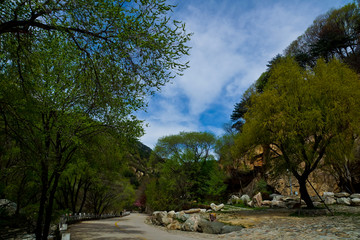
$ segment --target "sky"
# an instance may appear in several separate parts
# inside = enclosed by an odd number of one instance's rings
[[[308,28],[317,16],[325,13],[332,8],[338,8],[353,1],[349,0],[169,0],[170,3],[177,5],[172,14],[173,18],[185,22],[187,31],[194,33],[189,44],[192,48],[189,55],[186,59],[190,61],[190,68],[185,71],[183,76],[178,77],[149,99],[147,111],[139,113],[138,117],[146,122],[145,134],[139,141],[153,149],[160,137],[176,134],[182,131],[204,131],[211,132],[218,136],[224,135],[224,124],[228,123],[235,104],[240,101],[242,95],[247,88],[258,79],[261,73],[265,71],[267,62],[278,54],[282,54],[285,48]]]

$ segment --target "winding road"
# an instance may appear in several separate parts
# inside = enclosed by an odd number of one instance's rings
[[[74,225],[70,225],[68,231],[71,235],[71,240],[142,240],[169,240],[174,239],[178,240],[207,239],[206,234],[196,233],[190,233],[178,231],[167,231],[162,229],[145,223],[147,215],[134,213],[128,216],[120,218],[115,218],[92,221],[85,221]]]

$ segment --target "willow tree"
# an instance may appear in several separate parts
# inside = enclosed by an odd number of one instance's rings
[[[60,177],[85,139],[107,127],[126,136],[137,137],[142,133],[141,123],[135,118],[133,112],[146,108],[146,98],[189,66],[181,58],[190,50],[186,44],[190,37],[185,31],[183,23],[170,19],[169,14],[173,7],[162,0],[129,1],[125,0],[113,1],[26,1],[1,1],[0,46],[0,107],[2,132],[16,140],[22,150],[26,150],[27,155],[20,160],[28,162],[27,166],[39,177],[39,209],[37,213],[36,239],[47,239],[52,213],[54,198]]]
[[[237,137],[235,146],[244,152],[255,147],[260,144],[267,144],[271,149],[272,160],[268,163],[278,172],[289,169],[299,182],[301,198],[305,201],[308,207],[314,207],[307,190],[306,183],[309,176],[320,164],[329,151],[330,145],[347,135],[351,136],[359,133],[360,113],[360,106],[358,102],[360,95],[360,82],[357,74],[336,59],[326,63],[320,59],[313,70],[305,70],[292,58],[286,58],[275,66],[263,93],[253,95],[251,100],[252,104],[245,115],[245,122],[242,133]]]

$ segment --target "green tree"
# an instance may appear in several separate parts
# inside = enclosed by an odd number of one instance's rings
[[[146,96],[153,93],[188,67],[180,58],[188,53],[186,42],[190,39],[181,22],[171,20],[167,14],[173,8],[163,0],[105,2],[107,1],[82,1],[1,1],[0,6],[1,12],[0,35],[0,97],[1,125],[11,139],[17,142],[23,154],[21,161],[26,161],[29,168],[40,184],[39,189],[39,206],[36,230],[36,239],[47,239],[56,191],[61,175],[73,159],[74,155],[85,143],[84,139],[110,128],[124,135],[138,137],[142,131],[139,121],[132,115],[134,111],[144,109],[146,105]]]
[[[320,59],[313,70],[305,70],[292,58],[287,58],[275,66],[268,83],[263,93],[252,96],[252,104],[245,116],[245,122],[242,133],[237,137],[235,146],[244,152],[261,144],[270,146],[271,155],[276,156],[270,163],[275,171],[282,171],[289,169],[299,182],[301,196],[309,208],[314,206],[310,198],[306,186],[306,182],[310,173],[316,169],[329,151],[330,145],[345,136],[358,134],[359,128],[360,106],[357,102],[360,96],[360,82],[357,74],[335,59],[327,63]]]
[[[157,175],[148,187],[147,192],[147,201],[151,208],[169,208],[178,209],[193,200],[200,201],[213,198],[218,198],[225,189],[223,182],[224,175],[220,170],[216,160],[212,153],[216,139],[214,135],[206,132],[182,132],[177,135],[172,135],[160,138],[153,152],[153,159],[161,158],[160,162],[156,168],[158,169]]]

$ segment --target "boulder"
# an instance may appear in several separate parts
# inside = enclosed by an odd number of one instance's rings
[[[175,211],[171,210],[173,211],[169,211],[167,215],[167,217],[172,218],[174,217],[175,213]]]
[[[250,197],[246,194],[245,194],[241,196],[240,199],[244,204],[246,204],[251,201]]]
[[[288,202],[284,202],[284,203],[286,207],[287,208],[291,209],[300,208],[301,206],[301,205],[300,201],[286,201]]]
[[[262,197],[260,191],[259,193],[254,196],[253,195],[252,201],[254,206],[257,207],[261,207],[262,203]]]
[[[217,221],[213,222],[208,221],[204,219],[201,219],[199,222],[198,226],[199,228],[198,230],[201,232],[211,234],[220,234],[224,225],[224,223],[218,222]]]
[[[198,209],[193,209],[185,210],[184,212],[187,214],[199,213],[201,210],[200,208],[196,208]]]
[[[196,214],[193,214],[182,224],[181,229],[185,231],[190,231],[195,232],[199,230],[199,223],[201,219],[200,215]]]
[[[175,218],[183,222],[185,222],[190,216],[190,215],[185,213],[184,211],[179,211],[181,212],[176,212],[174,216],[175,216]]]
[[[262,200],[262,205],[265,206],[271,206],[272,201],[268,200],[264,200],[263,202]]]
[[[240,198],[238,196],[234,195],[232,195],[230,199],[229,199],[227,203],[230,204],[237,204],[239,202]]]
[[[334,197],[325,197],[324,203],[327,205],[331,205],[336,203],[336,201]]]
[[[324,192],[323,195],[324,200],[327,196],[328,197],[334,198],[335,196],[336,195],[332,192]]]
[[[317,201],[315,202],[313,202],[314,207],[319,207],[322,203]]]
[[[351,201],[351,205],[356,206],[360,206],[360,198],[352,198]]]
[[[254,207],[253,202],[254,201],[249,201],[251,202],[247,202],[247,206],[252,207]]]
[[[351,195],[349,193],[345,192],[341,192],[339,193],[335,193],[335,197],[338,198],[348,197]]]
[[[244,227],[240,226],[236,226],[224,225],[221,229],[221,234],[224,234],[237,231],[241,231]]]
[[[341,198],[337,198],[337,202],[338,204],[351,205],[351,203],[350,198],[343,197]]]
[[[351,193],[350,198],[354,199],[352,198],[360,198],[360,193],[355,193],[353,194],[352,195]]]
[[[285,208],[287,207],[285,203],[285,202],[274,200],[272,200],[271,203],[271,207],[274,208]]]
[[[167,212],[165,211],[155,211],[154,213],[153,211],[152,218],[152,222],[157,225],[165,225],[165,226],[170,223],[171,220],[172,222],[172,218],[168,218],[167,216]]]
[[[7,199],[0,199],[0,208],[1,210],[5,210],[6,214],[7,214],[11,216],[15,214],[17,206],[17,204]]]
[[[221,204],[217,205],[213,203],[211,203],[210,206],[213,211],[220,211],[224,206],[224,204]]]
[[[279,201],[283,196],[278,194],[272,193],[274,194],[270,194],[269,197],[273,200]]]
[[[179,221],[175,220],[173,222],[166,226],[168,228],[166,229],[173,230],[181,230],[181,225]]]

